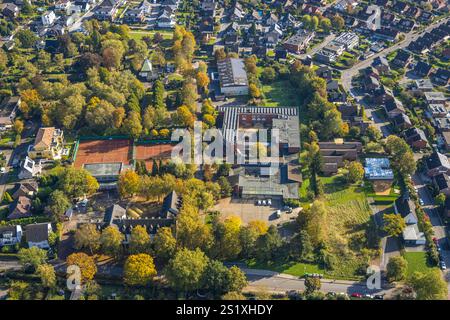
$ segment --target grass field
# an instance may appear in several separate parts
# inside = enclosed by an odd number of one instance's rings
[[[405,252],[403,255],[406,260],[407,260],[408,264],[408,276],[412,275],[415,271],[422,272],[427,272],[437,268],[438,267],[433,267],[428,264],[426,252]]]
[[[336,270],[323,272],[326,276],[338,279],[359,279],[358,270],[368,257],[361,256],[359,246],[364,246],[360,239],[364,239],[370,227],[371,215],[371,210],[368,204],[365,190],[357,184],[347,186],[341,174],[330,177],[319,177],[323,184],[325,193],[323,200],[326,204],[328,211],[328,228],[330,251],[334,253],[337,259],[337,266]],[[306,205],[312,201],[307,198],[309,187],[309,180],[305,178],[299,191],[301,205]],[[291,267],[294,272],[297,268],[295,265]]]
[[[262,86],[262,91],[265,95],[265,99],[262,104],[269,107],[282,106],[299,106],[298,96],[293,88],[289,82],[290,81],[284,80],[286,81],[278,81],[271,84]]]
[[[170,31],[164,30],[140,31],[135,30],[131,31],[130,32],[130,38],[137,40],[141,40],[142,38],[147,37],[153,38],[154,34],[159,33],[162,35],[164,40],[171,40],[173,35],[174,34]]]

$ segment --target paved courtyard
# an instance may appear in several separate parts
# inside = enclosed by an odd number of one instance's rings
[[[221,217],[225,218],[225,217],[234,215],[239,216],[244,224],[245,224],[251,221],[258,220],[266,221],[269,225],[272,224],[277,225],[295,219],[298,214],[298,209],[294,209],[292,213],[289,214],[282,210],[282,216],[278,219],[275,212],[282,209],[283,205],[281,200],[272,199],[272,206],[257,206],[255,200],[251,200],[236,198],[226,198],[219,201],[211,210],[216,210],[221,212]]]

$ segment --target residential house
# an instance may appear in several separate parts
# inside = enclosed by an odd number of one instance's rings
[[[174,15],[168,10],[163,10],[161,14],[158,16],[157,20],[157,24],[159,28],[174,28],[176,22],[174,18]]]
[[[400,35],[400,32],[396,29],[389,27],[381,27],[381,28],[374,31],[373,37],[374,39],[392,42],[394,42],[398,40]]]
[[[412,57],[411,54],[404,50],[399,50],[396,55],[393,61],[392,60],[392,64],[398,68],[401,68],[406,69],[412,61]]]
[[[26,156],[21,166],[20,171],[18,175],[18,178],[22,180],[25,179],[31,179],[35,177],[40,176],[42,172],[42,167],[41,160],[36,161]]]
[[[429,118],[433,120],[437,118],[447,118],[449,114],[449,111],[447,107],[443,104],[428,104],[427,109],[427,114],[429,117]]]
[[[25,227],[25,237],[29,248],[36,247],[42,249],[50,249],[49,237],[53,230],[50,222],[46,222],[44,223],[40,223],[30,224]]]
[[[436,127],[437,131],[441,133],[450,131],[450,118],[435,118],[434,121],[434,126]]]
[[[45,26],[49,26],[53,25],[53,24],[56,20],[56,16],[54,12],[55,11],[46,11],[46,12],[42,14],[41,19],[43,25]]]
[[[146,81],[154,80],[157,79],[158,75],[158,73],[154,70],[151,62],[149,59],[145,59],[143,63],[142,67],[139,73],[139,77],[145,80]]]
[[[439,174],[433,177],[433,182],[435,186],[438,191],[438,193],[442,193],[446,195],[446,196],[450,196],[450,178],[447,174],[443,173],[441,174]]]
[[[421,61],[419,61],[413,70],[414,74],[415,74],[421,77],[428,77],[431,73],[433,69],[431,65]]]
[[[333,71],[330,67],[326,66],[321,66],[316,69],[315,72],[317,76],[326,80],[327,81],[328,81],[332,80],[333,76]]]
[[[11,128],[12,128],[16,114],[17,111],[20,104],[21,100],[19,96],[10,96],[12,97],[7,97],[3,99],[2,103],[0,105],[0,130],[5,130]]]
[[[424,95],[425,95],[425,99],[428,104],[443,104],[445,105],[447,101],[447,99],[444,94],[445,93],[439,92],[425,92]]]
[[[145,18],[144,9],[138,8],[134,8],[126,10],[123,16],[123,20],[124,22],[134,24],[143,22]]]
[[[39,129],[35,139],[34,144],[29,147],[28,151],[28,155],[31,159],[42,158],[52,160],[60,159],[62,153],[64,140],[63,135],[63,131],[54,127],[44,127]]]
[[[28,197],[32,198],[33,196],[37,195],[38,190],[39,190],[37,181],[32,180],[30,181],[21,183],[17,188],[11,195],[13,199],[17,199],[22,196]]]
[[[427,157],[425,163],[426,163],[427,173],[428,176],[433,177],[440,174],[444,173],[446,174],[450,173],[450,163],[447,156],[436,151],[434,151],[431,155]]]
[[[413,126],[409,117],[409,116],[404,113],[400,113],[392,118],[392,121],[395,127],[401,129],[399,130],[403,130],[411,128]]]
[[[450,70],[441,68],[440,67],[432,77],[433,81],[438,85],[443,86],[448,86],[446,85],[450,84]]]
[[[426,92],[434,91],[433,90],[434,87],[432,83],[429,79],[417,79],[419,80],[415,80],[413,85],[412,92],[415,95],[422,95]]]
[[[378,70],[379,73],[385,75],[390,73],[390,67],[388,61],[385,56],[381,56],[376,58],[375,58],[372,64],[373,67]]]
[[[103,2],[99,4],[95,10],[95,18],[98,20],[109,20],[113,21],[114,20],[118,10],[121,5],[123,4],[124,0],[103,0]]]
[[[388,100],[383,106],[389,118],[392,119],[398,115],[406,113],[405,112],[405,110],[402,104],[398,99],[394,98],[393,100]]]
[[[30,217],[32,216],[32,212],[31,211],[32,207],[31,203],[31,199],[25,196],[19,196],[10,206],[9,208],[10,212],[8,216],[7,217],[8,220],[18,219]]]
[[[347,97],[344,91],[340,89],[339,82],[336,80],[328,80],[326,86],[328,100],[332,102],[345,102]]]
[[[401,215],[404,220],[406,224],[406,228],[403,231],[402,235],[406,246],[424,245],[426,241],[424,233],[419,231],[418,225],[418,219],[416,214],[416,210],[414,202],[410,199],[409,194],[406,192],[394,202],[394,207],[395,213]]]
[[[403,133],[403,134],[407,143],[413,148],[416,149],[422,149],[427,147],[428,145],[428,141],[425,134],[423,130],[419,128],[411,128],[407,130]]]
[[[3,15],[3,16],[13,19],[17,18],[20,12],[20,10],[18,6],[16,4],[12,3],[0,3],[0,10]]]
[[[22,237],[23,233],[22,229],[20,225],[13,225],[11,226],[0,226],[0,247],[13,245],[20,244]]]
[[[298,31],[298,33],[294,35],[289,38],[283,43],[283,47],[288,51],[297,54],[301,53],[302,51],[306,49],[310,42],[314,37],[315,36],[315,32],[308,31],[303,29],[302,29]]]
[[[334,9],[341,12],[347,12],[350,8],[351,10],[356,8],[358,4],[358,1],[354,0],[339,0],[333,7]]]

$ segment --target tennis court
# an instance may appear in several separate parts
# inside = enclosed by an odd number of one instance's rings
[[[163,159],[161,160],[166,160],[171,158],[171,152],[174,146],[170,144],[155,144],[151,145],[150,144],[146,145],[137,145],[135,149],[135,160],[145,161],[146,166],[150,171],[153,159],[158,160]]]
[[[120,139],[122,140],[102,140],[80,141],[74,165],[76,168],[80,168],[87,164],[116,163],[129,164],[131,159],[131,154],[132,144],[130,140]]]

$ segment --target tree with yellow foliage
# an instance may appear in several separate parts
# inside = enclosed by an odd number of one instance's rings
[[[141,254],[130,255],[127,259],[124,266],[124,281],[127,285],[134,286],[144,286],[148,285],[157,273],[154,263],[153,258],[148,254],[141,253]]]
[[[67,266],[75,265],[79,267],[80,268],[81,276],[81,281],[84,282],[93,279],[97,271],[97,267],[93,258],[85,253],[80,252],[78,253],[74,253],[72,254],[67,257],[66,262]]]
[[[140,183],[140,179],[138,174],[132,170],[126,170],[126,171],[122,173],[119,177],[118,183],[118,187],[119,193],[122,198],[132,197],[133,196],[139,191]]]

